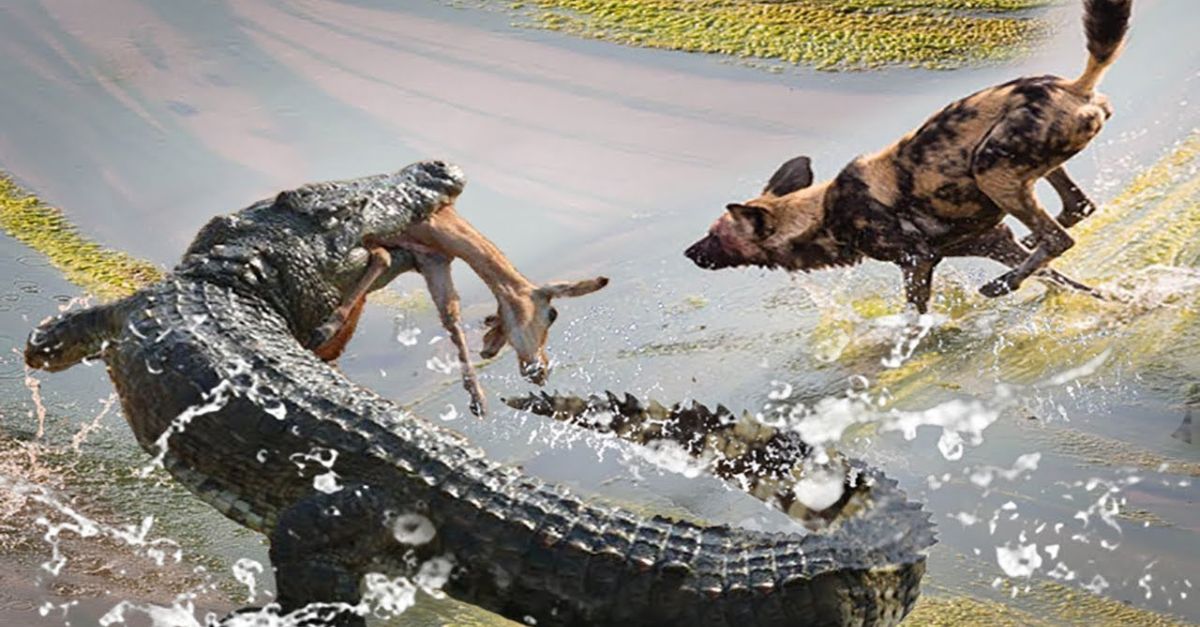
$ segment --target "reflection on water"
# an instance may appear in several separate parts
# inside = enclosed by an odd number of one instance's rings
[[[603,297],[565,304],[549,344],[557,365],[550,386],[581,393],[612,389],[667,401],[690,398],[755,411],[778,405],[815,407],[844,400],[851,376],[864,378],[878,415],[931,415],[973,403],[996,414],[977,444],[966,440],[958,460],[942,455],[943,430],[878,431],[867,423],[846,430],[840,445],[882,467],[934,513],[941,542],[933,551],[925,588],[944,603],[917,617],[976,616],[943,600],[965,594],[980,613],[996,603],[1015,615],[1052,623],[1150,620],[1121,603],[1200,621],[1194,574],[1200,572],[1199,451],[1175,434],[1196,399],[1189,386],[1200,377],[1197,139],[1181,130],[1196,127],[1198,51],[1175,51],[1193,9],[1180,3],[1143,3],[1135,19],[1135,39],[1104,85],[1118,111],[1098,142],[1072,163],[1073,172],[1104,208],[1077,228],[1079,245],[1061,265],[1115,296],[1106,303],[1033,285],[1001,301],[985,301],[973,292],[997,268],[965,261],[938,275],[936,316],[922,340],[885,368],[904,332],[897,276],[882,264],[798,277],[752,271],[701,273],[680,256],[726,201],[753,191],[775,164],[800,151],[813,156],[819,174],[828,175],[854,154],[884,144],[951,98],[1014,74],[1011,66],[951,74],[901,73],[861,76],[767,75],[702,57],[627,50],[540,33],[514,32],[492,15],[418,3],[400,8],[377,2],[106,3],[104,10],[58,0],[5,6],[0,24],[0,167],[59,207],[90,237],[159,264],[171,264],[203,220],[300,182],[383,171],[431,154],[462,162],[471,178],[461,209],[535,281],[599,273],[614,277]],[[108,524],[134,524],[155,515],[154,532],[184,546],[185,569],[202,565],[218,588],[196,607],[223,611],[239,603],[247,589],[232,576],[241,558],[266,562],[262,540],[226,521],[167,481],[135,477],[145,461],[116,412],[103,418],[61,480],[43,476],[37,483],[95,497]],[[509,414],[495,401],[493,417],[449,421],[496,457],[583,491],[660,512],[751,525],[767,525],[760,505],[714,481],[659,473],[646,461],[528,417]],[[349,376],[431,417],[466,411],[456,380],[425,365],[452,357],[433,312],[417,297],[379,302],[367,315],[342,365]],[[37,423],[17,354],[29,328],[79,292],[30,251],[3,237],[0,241],[0,429],[6,446],[31,439]],[[50,443],[67,444],[112,392],[99,367],[41,377]],[[45,573],[24,595],[35,603],[92,599],[69,611],[94,619],[121,599],[170,605],[173,595],[203,584],[163,575],[163,590],[112,587],[114,595],[59,594]],[[471,607],[420,595],[405,624],[498,624],[500,620]],[[1019,71],[1075,71],[1082,54],[1072,27]],[[495,307],[477,281],[459,269],[470,342],[480,344],[480,320]],[[480,368],[485,388],[500,396],[526,392],[510,354]],[[33,578],[48,549],[34,541],[32,567],[11,550],[0,557],[5,569]],[[420,279],[403,277],[395,291],[419,295]],[[133,560],[131,549],[105,546],[105,556]],[[86,562],[85,543],[66,552]]]

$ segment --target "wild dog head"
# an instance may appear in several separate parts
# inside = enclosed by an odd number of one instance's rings
[[[686,250],[685,255],[700,267],[711,270],[750,265],[772,268],[781,267],[788,269],[813,269],[830,264],[822,260],[824,248],[813,242],[824,219],[824,192],[827,184],[813,186],[813,175],[809,157],[801,156],[785,162],[772,176],[759,196],[741,203],[731,203],[710,228],[707,235]]]

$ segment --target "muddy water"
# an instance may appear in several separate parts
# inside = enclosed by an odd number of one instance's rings
[[[614,282],[602,293],[562,305],[551,348],[559,363],[550,387],[581,393],[612,388],[667,400],[689,398],[758,410],[778,398],[811,406],[844,395],[857,374],[883,409],[855,405],[856,415],[886,422],[901,411],[933,413],[971,402],[996,420],[954,460],[939,449],[940,430],[922,427],[912,440],[862,424],[848,431],[841,446],[882,466],[934,512],[942,542],[932,552],[927,592],[1000,601],[1013,611],[1089,623],[1111,610],[1104,598],[1198,622],[1200,570],[1200,451],[1170,436],[1200,394],[1187,387],[1199,378],[1196,162],[1181,142],[1200,124],[1200,52],[1183,45],[1200,10],[1181,0],[1139,1],[1133,43],[1103,85],[1118,112],[1100,139],[1072,163],[1072,173],[1094,197],[1122,212],[1085,231],[1064,268],[1121,296],[1119,303],[1094,303],[1032,287],[999,302],[969,296],[997,267],[957,260],[939,274],[935,325],[897,369],[881,365],[897,340],[898,273],[880,264],[800,278],[756,271],[700,272],[680,256],[726,202],[752,195],[777,162],[799,153],[812,155],[818,176],[830,175],[854,154],[886,144],[950,99],[1020,73],[1075,72],[1083,50],[1074,7],[1052,13],[1062,26],[1056,38],[1020,65],[947,73],[912,72],[830,75],[799,70],[775,75],[708,57],[628,49],[510,28],[504,14],[418,2],[112,2],[101,8],[80,1],[14,2],[0,8],[0,168],[60,208],[91,238],[168,267],[205,219],[298,183],[392,169],[418,158],[441,156],[463,164],[472,180],[459,207],[535,281],[606,273]],[[452,359],[431,309],[416,297],[403,307],[373,307],[341,365],[352,377],[430,416],[467,433],[497,458],[520,463],[536,474],[653,510],[750,525],[786,524],[711,481],[686,479],[499,409],[484,423],[467,420],[461,391],[439,364]],[[90,469],[78,482],[113,506],[115,520],[132,525],[147,516],[226,582],[237,558],[265,559],[263,545],[168,484],[137,481],[131,471],[145,462],[117,414],[82,449]],[[26,248],[0,237],[0,413],[6,433],[28,438],[35,427],[20,365],[8,348],[19,346],[31,324],[77,293]],[[93,416],[112,389],[97,367],[42,377],[52,439],[62,440]],[[407,616],[417,624],[498,622],[465,606],[424,601]],[[470,337],[478,345],[478,322],[492,307],[477,279],[458,269]],[[481,369],[492,396],[524,392],[509,354]],[[1030,579],[1006,576],[998,557],[1035,544],[1043,562]],[[76,624],[94,621],[97,603],[72,608]],[[64,603],[45,574],[41,602]],[[419,295],[419,281],[405,276],[394,289]],[[1096,589],[1077,598],[1047,586]],[[1163,176],[1136,177],[1161,160]],[[130,592],[137,601],[171,598]],[[416,337],[414,346],[383,339]]]

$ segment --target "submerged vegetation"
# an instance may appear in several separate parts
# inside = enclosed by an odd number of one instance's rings
[[[1170,616],[1134,607],[1121,601],[1101,596],[1056,582],[1046,581],[1038,583],[1026,592],[1030,608],[1018,609],[993,600],[957,596],[929,595],[923,594],[904,624],[916,627],[946,627],[964,625],[988,625],[1000,627],[1048,627],[1067,624],[1082,625],[1140,625],[1148,627],[1172,627],[1185,624]]]
[[[1031,10],[1046,7],[1050,0],[801,0],[779,1],[723,0],[537,0],[510,4],[531,26],[634,46],[729,55],[807,65],[823,70],[861,70],[889,66],[906,66],[943,69],[1014,58],[1047,32],[1050,26]]]
[[[106,249],[100,245],[83,237],[58,209],[47,205],[36,197],[24,191],[11,179],[0,173],[0,229],[15,239],[46,256],[55,267],[62,271],[68,280],[103,298],[113,298],[122,296],[161,277],[163,272],[152,263],[137,259],[125,253]]]

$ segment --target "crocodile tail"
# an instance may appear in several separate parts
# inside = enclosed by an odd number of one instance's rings
[[[113,340],[121,333],[128,315],[137,308],[140,299],[136,294],[113,302],[63,313],[45,320],[32,331],[28,339],[24,355],[26,363],[29,367],[55,372],[67,369],[86,359],[97,357],[101,354],[107,343]]]
[[[707,470],[811,528],[820,529],[846,513],[866,488],[849,466],[839,460],[817,464],[811,457],[812,447],[799,438],[796,432],[766,425],[746,412],[739,416],[720,404],[715,410],[698,403],[664,406],[652,400],[645,404],[628,394],[621,398],[610,392],[585,398],[542,393],[505,400],[511,407],[604,433],[610,433],[634,444],[656,446],[668,442],[683,450],[692,459],[702,462]],[[796,498],[796,486],[804,482],[829,480],[833,474],[844,478],[841,495],[837,500],[818,509],[810,508]]]
[[[852,601],[839,607],[818,607],[816,600],[809,618],[819,617],[833,624],[893,624],[903,618],[916,602],[925,566],[924,553],[936,540],[928,512],[909,500],[895,481],[855,459],[813,465],[811,460],[812,447],[800,440],[794,431],[773,428],[746,414],[739,417],[720,405],[715,411],[699,404],[664,406],[655,402],[643,403],[628,394],[622,399],[610,393],[584,398],[543,393],[505,400],[509,406],[645,445],[668,440],[681,447],[692,458],[703,461],[708,470],[821,534],[806,538],[814,554],[827,550],[839,556],[838,574],[826,573],[842,585],[836,596]],[[831,486],[821,473],[839,472],[843,481],[841,496],[820,506],[802,503],[799,494],[806,492],[805,481]],[[804,585],[816,584],[820,576]]]
[[[1081,93],[1091,93],[1099,83],[1107,69],[1115,60],[1119,54],[1127,33],[1132,4],[1132,0],[1085,0],[1083,18],[1089,56],[1084,73],[1074,81],[1074,88]]]

